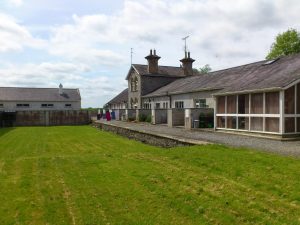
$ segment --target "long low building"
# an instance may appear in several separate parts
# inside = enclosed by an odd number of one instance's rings
[[[129,104],[128,108],[147,109],[159,109],[163,108],[174,109],[213,108],[215,117],[215,129],[220,130],[225,130],[249,132],[254,132],[285,135],[300,135],[300,54],[291,55],[271,60],[265,60],[249,64],[212,72],[205,74],[200,74],[192,68],[193,60],[188,52],[181,61],[183,67],[164,67],[158,65],[159,56],[150,52],[150,55],[145,58],[148,60],[148,65],[132,65],[126,78],[128,81],[128,100]]]
[[[60,85],[59,88],[36,88],[14,87],[0,87],[0,111],[10,112],[21,111],[50,110],[77,110],[81,109],[81,98],[80,94],[79,89],[67,89]]]
[[[128,88],[126,88],[126,89],[122,91],[122,92],[112,99],[107,103],[106,102],[106,107],[110,108],[111,109],[126,109],[128,106]]]

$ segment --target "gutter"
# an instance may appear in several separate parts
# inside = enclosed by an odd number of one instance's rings
[[[226,95],[243,94],[252,93],[265,92],[280,91],[284,90],[280,87],[275,87],[271,88],[260,89],[248,90],[241,91],[229,92],[225,92],[212,94],[212,96],[222,96]]]
[[[221,90],[221,88],[203,88],[205,89],[200,89],[191,91],[187,91],[169,92],[167,90],[167,92],[163,94],[152,95],[140,96],[143,98],[161,97],[166,96],[174,95],[185,94],[190,93],[201,92],[208,91]]]

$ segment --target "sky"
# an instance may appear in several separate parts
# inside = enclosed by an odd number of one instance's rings
[[[82,107],[100,107],[128,86],[125,78],[130,67],[130,49],[133,48],[133,63],[146,64],[145,56],[149,54],[149,49],[155,49],[161,58],[158,65],[180,66],[179,60],[184,57],[184,43],[182,38],[189,35],[187,42],[188,49],[195,60],[194,67],[199,68],[208,63],[213,70],[217,70],[263,60],[267,54],[277,34],[285,31],[290,28],[300,29],[300,0],[142,0],[33,0],[0,0],[0,86],[51,87],[57,88],[61,82],[65,88],[79,88],[82,96]]]

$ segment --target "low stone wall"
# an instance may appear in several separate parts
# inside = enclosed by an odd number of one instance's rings
[[[95,123],[94,121],[93,126],[102,130],[112,132],[119,135],[142,142],[148,144],[167,148],[179,146],[189,146],[193,144],[187,142],[176,139],[171,137],[160,135],[154,134],[147,132],[138,131],[127,128],[115,126],[115,125],[96,122]]]

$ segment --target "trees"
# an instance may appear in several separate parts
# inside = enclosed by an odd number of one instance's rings
[[[272,45],[270,51],[266,57],[266,59],[274,59],[281,56],[289,55],[293,54],[300,53],[300,36],[296,29],[290,29],[285,32],[281,33],[279,33],[276,37],[275,41]]]
[[[202,74],[205,74],[211,72],[212,69],[209,64],[207,64],[202,67],[197,70]]]

